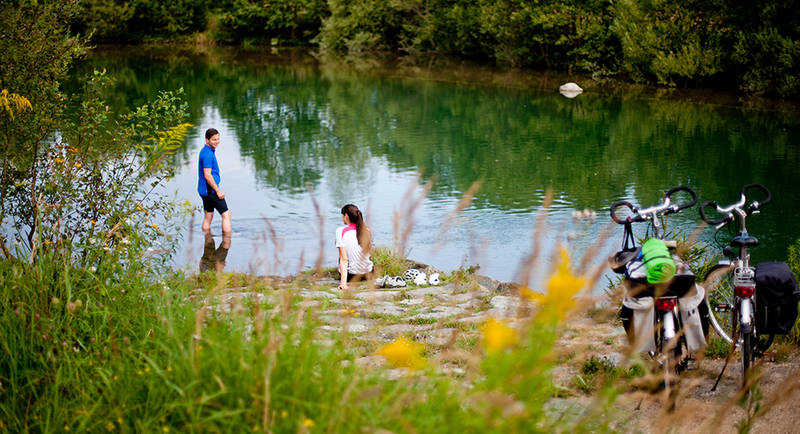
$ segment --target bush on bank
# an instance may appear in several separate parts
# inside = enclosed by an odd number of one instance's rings
[[[371,0],[279,0],[268,2],[253,0],[183,0],[166,3],[149,0],[90,0],[74,3],[78,9],[71,19],[71,28],[100,42],[133,43],[157,39],[185,39],[205,31],[203,39],[235,44],[314,45],[325,51],[352,52],[387,50],[403,53],[441,53],[487,60],[515,66],[575,71],[670,86],[707,86],[749,93],[796,97],[800,91],[800,20],[791,3],[771,0],[743,3],[731,0],[677,1],[544,0],[537,2],[514,0],[395,0],[390,2]],[[34,2],[16,0],[20,5]]]

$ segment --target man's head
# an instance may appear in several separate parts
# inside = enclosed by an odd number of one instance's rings
[[[213,149],[217,147],[220,141],[219,132],[214,128],[210,128],[205,131],[206,144]]]

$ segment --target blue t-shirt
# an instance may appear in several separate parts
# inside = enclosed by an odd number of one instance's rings
[[[208,186],[204,176],[203,168],[211,168],[212,177],[218,186],[219,186],[221,182],[219,166],[215,154],[215,150],[205,144],[199,155],[198,178],[198,192],[201,196],[205,196],[209,195]]]

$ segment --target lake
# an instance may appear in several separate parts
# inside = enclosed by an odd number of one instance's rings
[[[341,224],[340,207],[352,202],[362,209],[378,246],[396,246],[404,237],[407,257],[447,271],[478,264],[481,273],[502,281],[522,281],[521,264],[531,252],[535,226],[547,190],[552,190],[553,203],[543,216],[536,281],[548,271],[554,246],[563,245],[578,258],[593,246],[592,264],[599,264],[620,245],[621,227],[612,227],[607,209],[612,202],[625,199],[644,206],[656,204],[668,188],[684,184],[696,190],[701,201],[735,202],[743,184],[759,182],[771,189],[774,201],[747,222],[750,232],[763,242],[753,253],[755,260],[785,260],[787,246],[799,238],[800,118],[796,109],[755,108],[725,94],[669,91],[633,86],[621,88],[564,75],[495,69],[447,59],[407,60],[320,60],[302,51],[244,50],[218,47],[202,51],[113,47],[98,50],[76,68],[76,73],[105,68],[116,82],[107,99],[119,111],[141,105],[159,91],[183,88],[194,128],[176,158],[177,176],[167,183],[164,195],[190,200],[197,208],[193,221],[187,221],[174,266],[196,270],[204,250],[199,197],[196,192],[197,160],[205,129],[215,127],[222,133],[217,153],[234,229],[224,270],[286,275],[312,266],[321,253],[324,267],[336,267],[335,230]],[[701,224],[696,207],[670,218],[670,228],[685,235]],[[577,81],[587,90],[573,99],[560,95],[557,87],[565,81]],[[481,182],[468,206],[456,213],[459,202],[475,181]],[[714,245],[714,228],[704,228],[699,238]],[[595,210],[596,219],[573,218],[576,211]],[[220,243],[220,217],[216,216],[211,230]],[[728,241],[731,235],[724,231],[717,240]],[[609,240],[601,234],[612,229]]]

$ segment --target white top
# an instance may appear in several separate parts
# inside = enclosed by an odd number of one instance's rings
[[[358,242],[356,232],[356,224],[341,227],[336,230],[336,248],[344,247],[346,251],[348,260],[348,273],[353,274],[364,274],[373,271],[373,264],[368,253],[365,254]]]

